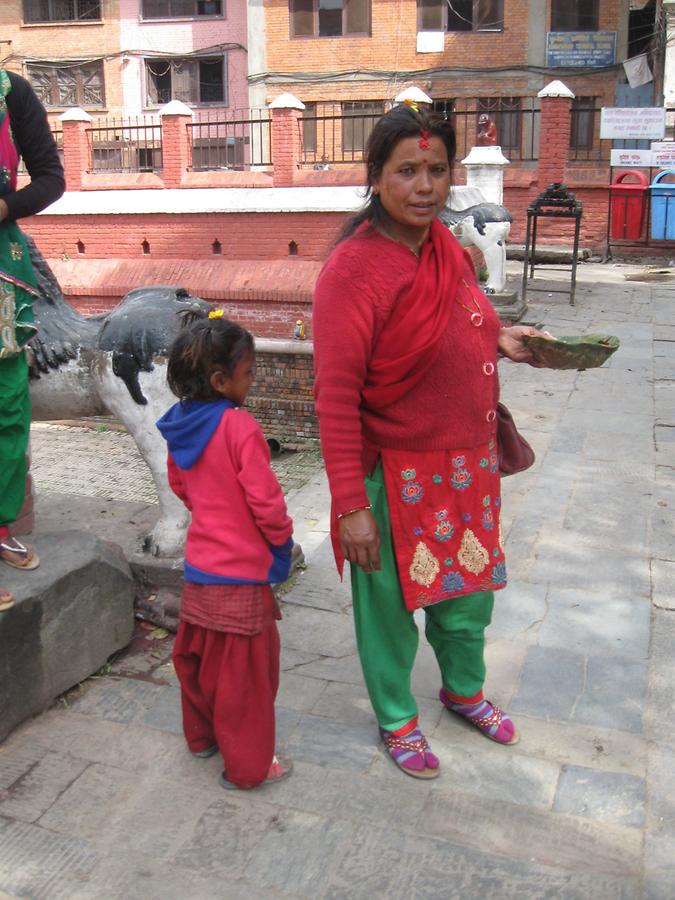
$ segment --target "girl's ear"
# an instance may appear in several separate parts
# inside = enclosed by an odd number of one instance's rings
[[[230,379],[221,370],[216,370],[209,376],[209,383],[214,391],[224,396],[229,388]]]

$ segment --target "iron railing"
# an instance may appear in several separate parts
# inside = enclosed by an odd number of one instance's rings
[[[158,172],[162,170],[162,140],[161,125],[157,118],[150,116],[138,116],[122,118],[102,118],[95,120],[87,130],[91,148],[92,166],[91,171],[97,173],[108,172],[119,173]]]
[[[381,116],[383,112],[369,113],[326,114],[322,109],[319,103],[307,114],[303,114],[301,125],[302,129],[302,162],[320,169],[334,165],[353,164],[362,162],[367,140],[375,124]],[[336,104],[325,104],[333,110]]]
[[[192,149],[192,171],[231,170],[248,170],[254,167],[268,167],[272,165],[271,142],[271,118],[269,109],[253,109],[200,111],[198,120],[186,125]]]

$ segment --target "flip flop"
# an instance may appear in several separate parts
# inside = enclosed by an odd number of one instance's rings
[[[14,606],[15,602],[15,599],[12,594],[8,591],[0,590],[0,612],[7,610]]]
[[[34,570],[41,564],[38,555],[33,549],[22,544],[15,538],[9,538],[8,540],[0,542],[0,559],[8,565],[16,569],[29,570]],[[23,563],[16,562],[6,557],[3,553],[11,553],[15,555],[24,555],[26,559]]]

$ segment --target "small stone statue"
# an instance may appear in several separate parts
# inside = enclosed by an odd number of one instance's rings
[[[481,113],[478,118],[477,139],[476,137],[477,146],[493,146],[497,144],[497,128],[494,122],[487,113]]]

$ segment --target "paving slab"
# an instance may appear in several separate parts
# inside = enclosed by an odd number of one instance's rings
[[[401,775],[382,748],[355,650],[348,577],[341,584],[330,556],[327,482],[317,459],[283,476],[308,564],[282,594],[282,680],[277,709],[278,746],[296,759],[292,778],[251,792],[224,792],[218,783],[221,759],[196,760],[187,752],[181,731],[178,687],[170,660],[171,638],[160,639],[138,627],[129,647],[95,678],[68,692],[53,708],[20,726],[0,745],[0,897],[43,900],[224,900],[406,898],[449,900],[482,897],[565,900],[674,900],[672,864],[675,841],[675,722],[675,611],[669,609],[675,561],[675,441],[672,314],[675,285],[625,284],[625,267],[581,266],[576,308],[561,295],[533,294],[528,315],[559,335],[601,331],[618,335],[623,345],[607,366],[584,372],[552,372],[501,363],[502,394],[538,455],[532,470],[503,482],[503,520],[510,584],[498,594],[486,649],[488,695],[514,715],[522,739],[514,747],[497,746],[439,704],[437,662],[423,635],[424,613],[414,617],[422,633],[412,681],[423,727],[443,765],[439,779],[424,783]],[[95,533],[132,553],[158,511],[150,495],[132,491],[132,477],[101,495],[106,452],[125,480],[123,440],[40,428],[33,434],[40,517],[57,531],[76,516],[87,516]],[[50,441],[74,446],[72,472],[58,470],[64,452],[50,452]]]

